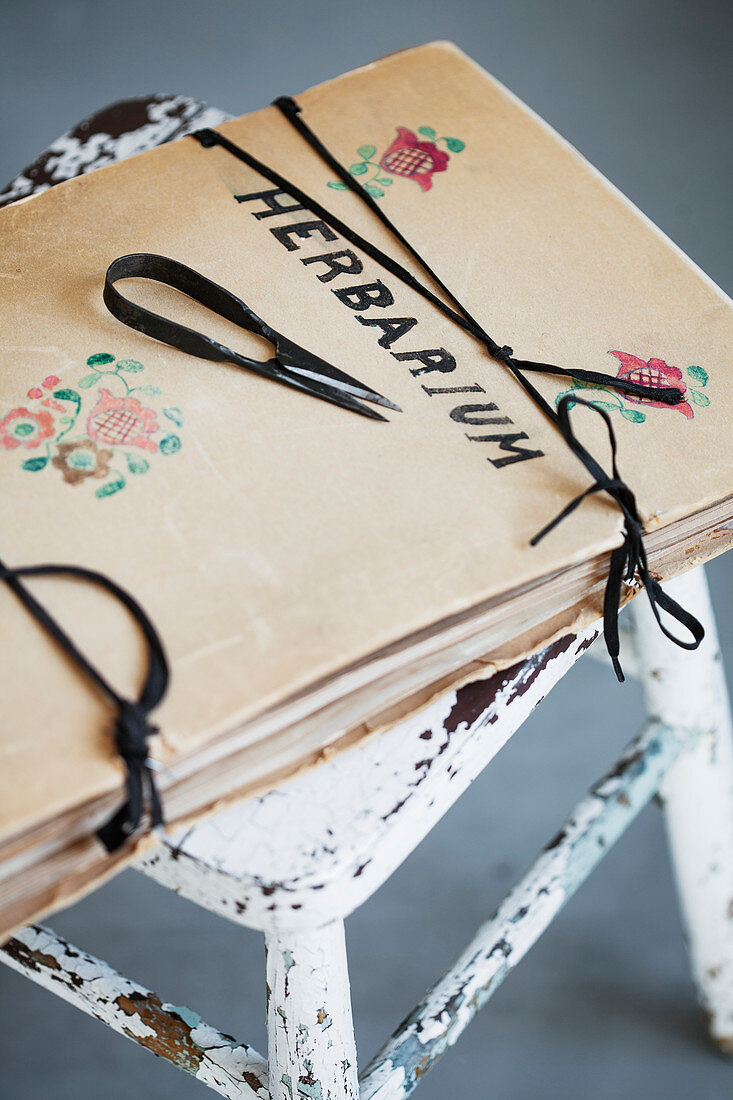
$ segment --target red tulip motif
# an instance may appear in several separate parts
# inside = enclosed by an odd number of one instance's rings
[[[384,170],[398,176],[414,180],[425,192],[432,188],[432,177],[434,173],[445,171],[450,158],[448,154],[439,149],[434,142],[421,140],[414,132],[404,127],[397,127],[397,136],[382,156],[380,163]]]
[[[450,136],[439,136],[435,129],[429,126],[420,126],[416,132],[404,126],[397,126],[397,136],[380,156],[376,144],[364,144],[357,149],[358,160],[351,164],[348,170],[351,175],[359,178],[359,183],[372,198],[383,198],[396,177],[415,181],[424,193],[432,189],[433,174],[446,171],[450,160],[450,154],[457,154],[465,150],[465,143],[461,139]],[[329,180],[327,186],[336,190],[349,190],[347,183],[341,180]],[[448,151],[440,148],[441,143]]]
[[[609,353],[621,361],[617,377],[653,388],[675,387],[682,393],[686,393],[687,387],[680,369],[669,365],[662,359],[650,358],[647,362],[635,355],[612,349]],[[677,409],[688,419],[694,418],[694,411],[687,401],[674,405],[626,394],[621,394],[626,401],[658,408]]]

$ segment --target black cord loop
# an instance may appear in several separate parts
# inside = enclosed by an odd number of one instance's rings
[[[149,723],[148,715],[164,697],[169,681],[169,668],[161,640],[151,620],[133,597],[104,574],[74,565],[45,564],[32,566],[10,567],[0,561],[0,581],[5,582],[39,624],[56,642],[113,705],[117,712],[114,734],[116,747],[126,767],[126,801],[112,817],[98,830],[97,835],[109,852],[116,851],[139,826],[146,805],[149,811],[152,828],[163,824],[163,810],[148,757],[147,740],[157,729]],[[137,700],[123,698],[81,651],[69,636],[23,583],[21,577],[66,576],[96,585],[120,602],[130,612],[146,643],[148,660],[147,672]]]

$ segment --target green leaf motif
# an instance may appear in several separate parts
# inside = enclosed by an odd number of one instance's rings
[[[465,147],[465,143],[459,139],[451,137],[449,137],[444,140],[446,140],[446,144],[449,150],[454,153],[460,153]]]
[[[584,380],[573,377],[571,380],[574,388],[581,389],[604,388],[602,387],[597,387],[594,382]]]
[[[348,185],[342,181],[338,180],[339,181],[329,181],[327,186],[334,189],[345,190],[349,190]]]
[[[108,353],[97,353],[90,356],[87,360],[87,365],[91,367],[109,364],[115,361],[115,356]]]
[[[687,367],[687,372],[699,386],[706,387],[709,377],[707,372],[702,367],[695,365]]]
[[[631,410],[626,410],[615,404],[603,401],[595,400],[591,403],[596,407],[609,411],[620,411],[623,415],[628,417],[626,418],[634,419],[634,416],[627,416],[627,414],[631,413]],[[637,414],[641,415],[642,419],[645,419],[644,414]]]
[[[701,392],[693,389],[689,389],[688,394],[689,398],[696,404],[700,406],[708,406],[710,403],[710,398]]]
[[[168,455],[173,454],[179,451],[182,445],[179,436],[172,434],[167,436],[160,442],[159,447],[161,453]]]
[[[101,499],[110,496],[124,488],[126,484],[125,480],[121,475],[120,477],[103,485],[95,491],[95,496]]]
[[[180,427],[183,425],[184,419],[182,411],[178,408],[174,407],[163,408],[164,415],[178,426]]]
[[[363,162],[359,162],[350,166],[349,170],[350,174],[355,175],[362,175],[366,173],[368,168],[367,164]]]
[[[377,186],[373,183],[367,183],[365,186],[365,190],[370,194],[375,197],[380,197],[384,196],[385,192],[381,188]]]
[[[359,156],[363,158],[366,161],[376,154],[376,147],[373,145],[364,145],[357,150]]]
[[[625,408],[621,408],[620,411],[623,417],[629,421],[635,423],[643,423],[646,419],[646,415],[638,410],[633,410]]]
[[[118,370],[123,372],[138,373],[144,369],[143,364],[135,360],[120,360],[118,363]]]
[[[100,373],[92,373],[79,380],[78,384],[80,388],[90,388],[98,382],[102,376]]]
[[[376,180],[377,184],[384,186],[384,187],[392,185],[393,181],[390,177],[383,177]]]
[[[419,128],[419,133],[434,141],[436,138],[436,131],[430,127],[424,126]]]
[[[128,470],[133,474],[141,474],[146,473],[149,469],[149,462],[144,458],[128,454],[126,455]]]
[[[47,464],[48,458],[44,456],[33,458],[22,462],[22,468],[29,471],[37,471],[43,469]]]
[[[147,385],[140,387],[136,387],[134,392],[140,393],[146,396],[154,396],[159,395],[161,391],[160,391],[159,387]]]
[[[54,391],[53,396],[61,400],[73,401],[77,404],[81,404],[81,397],[75,390],[65,388]]]

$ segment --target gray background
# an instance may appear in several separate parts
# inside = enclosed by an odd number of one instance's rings
[[[1,183],[11,178],[48,143],[85,115],[117,98],[154,91],[181,91],[239,115],[397,48],[436,38],[453,39],[555,126],[729,292],[733,282],[728,235],[732,171],[730,130],[732,6],[724,2],[677,3],[498,0],[323,2],[236,3],[231,0],[9,3],[0,1]],[[712,1100],[733,1094],[733,1066],[707,1048],[690,981],[659,815],[648,809],[489,1006],[421,1087],[423,1100],[495,1095],[503,1100],[641,1097]],[[632,683],[619,688],[605,669],[582,662],[386,886],[347,922],[357,1039],[363,1063],[453,957],[641,721],[640,695]],[[215,1025],[265,1049],[262,937],[226,924],[129,872],[52,921],[60,932],[176,1003],[189,1003]],[[163,1099],[206,1095],[201,1086],[5,969],[0,974],[1,1100]],[[729,558],[708,569],[728,668],[733,656]]]

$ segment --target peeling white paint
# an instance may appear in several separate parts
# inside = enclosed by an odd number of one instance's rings
[[[712,606],[703,569],[696,569],[664,586],[685,608],[692,608],[705,627],[706,637],[697,651],[682,651],[664,638],[654,622],[648,605],[641,597],[632,604],[639,639],[638,654],[647,709],[667,723],[698,730],[698,737],[665,777],[660,788],[672,858],[695,981],[713,1040],[727,1053],[733,1053],[733,739],[731,735],[731,715]]]
[[[138,862],[138,869],[191,900],[244,925],[265,930],[308,927],[346,916],[373,894],[441,818],[596,636],[593,628],[568,641],[567,647],[556,646],[477,688],[450,692],[394,729],[324,763],[262,797],[244,802],[205,820],[180,836],[167,839]],[[473,707],[466,707],[466,697],[473,689]]]
[[[665,772],[684,747],[686,732],[651,721],[609,774],[597,784],[567,820],[560,833],[499,907],[495,915],[481,927],[451,968],[428,993],[366,1069],[361,1082],[361,1100],[400,1100],[409,1095],[441,1054],[456,1041],[480,1009],[529,950],[655,792]]]
[[[343,923],[337,920],[321,928],[280,936],[273,932],[266,937],[267,954],[269,1080],[272,1100],[356,1100],[359,1092]]]
[[[0,960],[96,1019],[176,1065],[221,1095],[232,1100],[268,1100],[267,1063],[256,1051],[217,1031],[189,1009],[164,1003],[144,987],[123,977],[102,961],[79,950],[48,929],[40,926],[29,926],[18,933],[0,949]]]
[[[41,184],[21,172],[2,193],[1,202],[15,201],[46,190],[54,183],[65,181],[108,164],[114,163],[201,128],[217,126],[231,116],[224,112],[183,96],[165,96],[149,101],[147,107],[148,122],[133,131],[114,136],[108,133],[91,131],[85,137],[80,127],[61,136],[44,153],[45,159],[43,173],[46,178]]]

